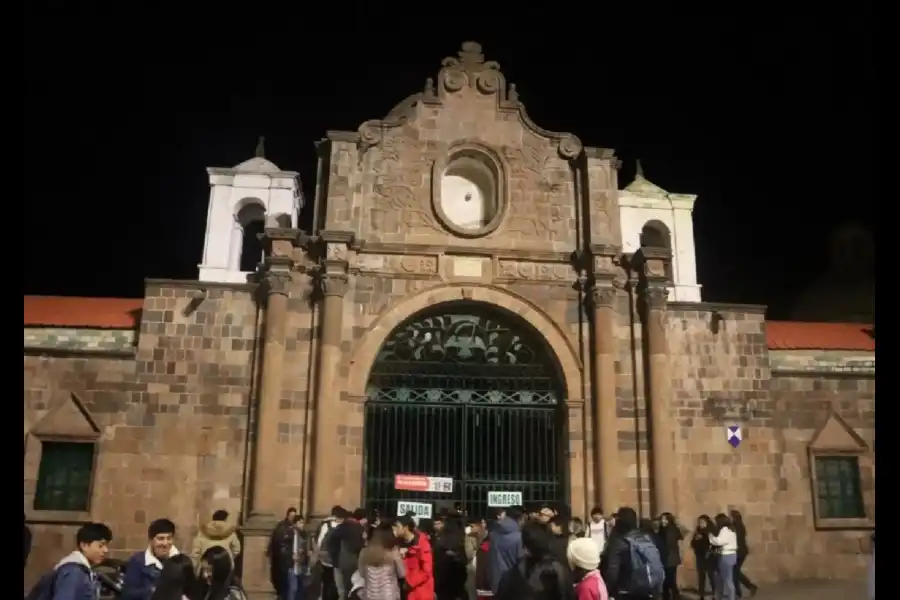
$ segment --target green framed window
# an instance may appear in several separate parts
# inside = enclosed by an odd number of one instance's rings
[[[857,456],[816,456],[815,460],[817,496],[817,515],[819,519],[865,519],[865,512],[860,481],[860,471]]]
[[[93,473],[95,444],[83,442],[42,441],[42,451],[38,474],[38,478],[33,508],[37,510],[54,511],[89,511],[91,483]]]

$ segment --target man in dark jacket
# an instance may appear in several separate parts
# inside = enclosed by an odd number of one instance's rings
[[[524,510],[519,507],[512,507],[500,513],[490,529],[490,535],[491,541],[488,552],[488,572],[491,584],[491,589],[495,595],[498,592],[500,581],[505,573],[515,565],[522,556],[522,547],[521,526],[524,519]]]
[[[600,567],[601,574],[605,582],[610,598],[628,598],[628,600],[651,600],[654,596],[640,597],[628,593],[632,573],[631,554],[630,544],[626,538],[638,534],[638,519],[635,509],[628,507],[621,507],[616,514],[615,524],[610,534]]]
[[[174,538],[176,530],[176,526],[171,520],[163,518],[152,521],[148,528],[148,537],[149,543],[147,549],[133,554],[127,562],[122,594],[122,600],[148,600],[152,594],[158,578],[162,570],[162,562],[168,558],[179,554],[179,550],[174,546]]]
[[[112,538],[112,533],[108,526],[101,523],[88,523],[80,528],[76,534],[77,550],[62,559],[55,567],[52,582],[52,600],[93,600],[97,598],[98,590],[93,568],[100,564],[105,560],[108,553],[108,545]]]
[[[360,553],[365,546],[365,532],[367,521],[367,514],[364,509],[358,508],[334,530],[329,540],[332,548],[337,550],[338,563],[336,567],[335,578],[340,578],[339,591],[342,600],[346,599],[348,593],[352,586],[351,577],[357,568]],[[334,558],[335,553],[331,552]]]
[[[287,593],[286,585],[289,568],[292,564],[291,543],[293,536],[293,520],[297,513],[297,508],[289,507],[285,514],[285,519],[277,523],[270,537],[267,553],[270,563],[270,579],[278,597],[284,599]]]

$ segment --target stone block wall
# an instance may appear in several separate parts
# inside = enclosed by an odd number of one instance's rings
[[[823,370],[798,377],[795,371],[780,371],[772,366],[773,359],[767,348],[763,310],[750,307],[674,304],[669,309],[668,329],[672,369],[673,393],[672,418],[679,424],[674,436],[675,453],[681,458],[677,476],[678,504],[673,510],[685,526],[693,528],[697,516],[737,509],[745,516],[752,556],[745,567],[752,578],[764,581],[817,577],[849,578],[863,575],[865,531],[816,531],[808,450],[814,436],[836,412],[857,434],[870,441],[874,433],[874,378]],[[869,458],[861,461],[866,501],[874,506],[874,472]],[[744,439],[736,450],[728,444],[726,426],[739,425]],[[694,568],[687,540],[682,548],[689,568]],[[779,356],[778,364],[797,362]]]
[[[114,531],[113,556],[123,557],[146,546],[146,526],[155,518],[166,516],[180,525],[176,544],[185,548],[196,531],[198,521],[220,507],[238,515],[243,499],[249,399],[252,389],[257,334],[256,309],[251,289],[219,287],[203,284],[207,296],[189,315],[183,312],[202,286],[150,281],[147,286],[138,345],[132,357],[116,358],[81,357],[76,352],[64,357],[53,357],[35,350],[24,358],[25,432],[41,429],[41,419],[54,409],[72,401],[73,394],[99,430],[98,451],[90,513],[73,521],[32,510],[41,444],[36,435],[25,435],[25,511],[33,525],[34,546],[25,582],[30,582],[59,558],[61,551],[72,546],[78,519],[109,522]]]

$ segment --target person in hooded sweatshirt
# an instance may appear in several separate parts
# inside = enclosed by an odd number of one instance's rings
[[[228,512],[224,510],[216,510],[212,516],[212,520],[202,525],[198,534],[194,539],[192,546],[191,558],[198,572],[200,568],[201,558],[210,547],[219,546],[227,550],[234,564],[241,551],[241,545],[237,535],[235,526],[228,522],[229,516]]]
[[[52,587],[52,600],[95,600],[98,596],[98,583],[92,569],[104,562],[108,553],[108,545],[112,538],[112,533],[109,527],[101,523],[89,523],[79,528],[76,534],[77,549],[65,557],[56,565],[52,574],[52,582],[48,582]]]
[[[490,545],[488,551],[488,573],[492,592],[497,595],[501,579],[519,560],[523,554],[521,527],[524,517],[524,510],[520,507],[511,507],[505,511],[501,511],[490,529]]]

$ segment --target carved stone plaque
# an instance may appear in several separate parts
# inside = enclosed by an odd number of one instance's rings
[[[570,265],[557,263],[526,261],[500,260],[498,278],[521,279],[545,281],[574,281],[576,277],[575,269]]]
[[[357,256],[354,267],[364,272],[393,273],[431,275],[437,274],[437,260],[436,256],[418,255],[394,255],[365,254]]]

